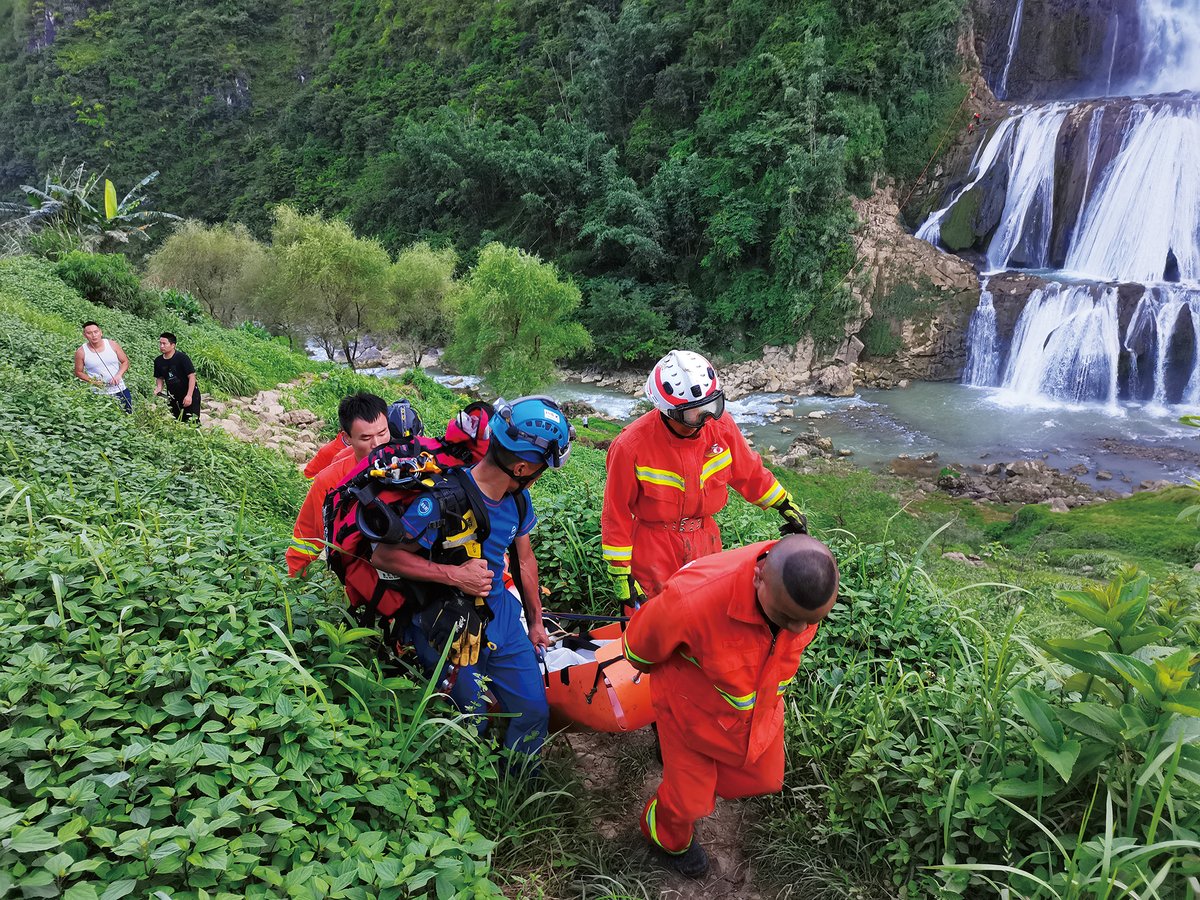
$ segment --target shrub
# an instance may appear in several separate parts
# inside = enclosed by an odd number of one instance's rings
[[[154,296],[144,290],[136,274],[125,257],[118,254],[93,254],[76,251],[67,254],[55,265],[54,271],[62,280],[75,289],[86,299],[99,305],[150,318],[162,310],[161,304]]]
[[[168,288],[159,292],[159,297],[165,309],[187,324],[197,324],[204,318],[204,311],[200,305],[190,293],[172,288]]]

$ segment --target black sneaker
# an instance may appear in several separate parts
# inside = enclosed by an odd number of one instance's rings
[[[708,855],[699,841],[694,836],[687,849],[682,854],[666,854],[669,864],[685,877],[692,878],[700,878],[709,872],[709,862]]]

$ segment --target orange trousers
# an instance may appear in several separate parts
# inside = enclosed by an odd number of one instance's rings
[[[634,530],[631,572],[649,598],[661,592],[667,580],[685,564],[699,558],[719,552],[722,548],[719,530],[712,516],[699,520],[688,520],[700,525],[693,531],[681,531],[676,527],[638,522]]]
[[[730,766],[693,749],[689,744],[685,727],[672,717],[660,714],[657,726],[663,761],[663,781],[645,807],[640,824],[646,838],[671,854],[683,853],[691,843],[695,822],[714,812],[716,797],[731,799],[780,792],[784,774],[783,730],[758,760],[745,767]]]

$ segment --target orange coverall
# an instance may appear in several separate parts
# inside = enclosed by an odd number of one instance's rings
[[[654,409],[627,426],[610,445],[606,458],[607,477],[601,517],[602,554],[614,575],[631,573],[649,597],[659,593],[668,578],[687,562],[722,550],[719,530],[711,517],[726,505],[729,486],[760,508],[769,508],[786,496],[786,491],[749,446],[730,415],[707,420],[696,438],[683,438],[673,433]]]
[[[303,473],[306,478],[312,479],[338,456],[347,446],[340,432],[336,436],[320,448],[314,457],[306,466]]]
[[[647,838],[669,853],[684,853],[692,840],[695,821],[714,812],[716,797],[733,798],[778,792],[783,784],[784,766],[782,694],[797,672],[802,653],[818,631],[815,623],[798,635],[782,629],[774,635],[757,602],[753,582],[755,565],[777,541],[766,541],[701,559],[685,566],[667,584],[662,593],[635,612],[623,637],[626,658],[637,664],[653,664],[651,690],[663,760],[663,781],[643,812],[641,826]]]
[[[324,547],[324,533],[323,506],[326,495],[344,479],[358,463],[351,447],[345,447],[313,480],[296,519],[291,543],[285,553],[289,576],[296,577],[313,561],[319,557]]]

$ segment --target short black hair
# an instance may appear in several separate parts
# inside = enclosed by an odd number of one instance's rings
[[[163,332],[160,336],[160,338],[164,338],[168,340],[172,345],[177,344],[177,340],[175,334],[170,332]]]
[[[349,435],[355,421],[373,422],[381,416],[386,416],[387,410],[387,403],[380,397],[368,392],[360,392],[345,396],[339,403],[338,412],[339,425],[342,432]]]
[[[81,330],[85,329],[92,326],[100,327],[98,323],[94,321],[89,320],[84,322],[81,326]]]
[[[825,604],[838,588],[838,572],[836,564],[832,556],[813,547],[807,547],[792,553],[785,558],[780,574],[781,580],[791,600],[806,610],[815,610]]]

